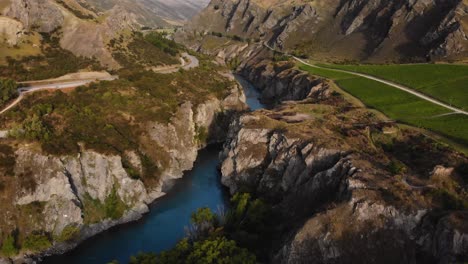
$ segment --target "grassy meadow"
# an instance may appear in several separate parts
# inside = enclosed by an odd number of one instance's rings
[[[440,64],[419,64],[397,65],[327,65],[322,66],[340,69],[363,73],[378,77],[407,86],[441,101],[448,104],[452,105],[461,109],[468,110],[468,65]]]
[[[330,70],[314,68],[306,65],[300,65],[300,68],[313,74],[334,80],[338,86],[347,92],[361,100],[367,106],[381,111],[391,119],[417,127],[424,128],[445,136],[463,144],[468,146],[468,117],[460,114],[452,115],[444,115],[451,112],[442,107],[426,101],[408,93],[378,82],[349,74],[337,72]]]

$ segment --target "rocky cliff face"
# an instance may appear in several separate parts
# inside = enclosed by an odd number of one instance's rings
[[[184,172],[191,169],[197,157],[197,151],[208,143],[224,139],[229,124],[235,113],[245,109],[245,97],[241,89],[234,85],[228,96],[221,100],[214,98],[195,106],[190,102],[183,103],[168,124],[148,123],[144,132],[148,144],[144,150],[159,153],[154,162],[160,177],[149,180],[135,176],[134,170],[141,174],[148,157],[143,150],[126,152],[121,155],[102,154],[92,150],[82,149],[77,156],[52,156],[44,154],[34,146],[26,145],[13,146],[1,145],[0,159],[11,161],[8,167],[2,166],[2,171],[0,191],[0,199],[4,213],[0,219],[2,244],[8,235],[17,230],[15,238],[19,245],[33,235],[45,236],[51,244],[40,249],[23,247],[18,256],[11,256],[20,263],[25,257],[62,253],[74,247],[83,240],[116,225],[139,219],[148,211],[148,205],[167,192],[172,180],[182,177]],[[217,132],[215,137],[211,132]]]
[[[284,101],[297,101],[309,98],[316,99],[323,99],[329,96],[329,90],[323,79],[311,76],[308,74],[295,69],[294,64],[289,62],[281,62],[273,64],[268,60],[264,60],[257,63],[251,63],[253,62],[242,64],[240,67],[239,73],[252,83],[255,83],[256,87],[262,92],[261,96],[262,100],[272,103],[278,103]]]
[[[248,192],[270,203],[280,216],[276,221],[277,226],[287,226],[274,236],[278,240],[271,245],[269,258],[272,263],[309,263],[312,259],[318,263],[348,263],[358,259],[360,263],[445,263],[462,262],[468,260],[468,252],[465,205],[446,205],[439,194],[444,193],[452,199],[462,201],[466,198],[459,176],[454,168],[466,162],[467,158],[448,149],[428,150],[428,146],[435,143],[413,131],[400,130],[392,125],[380,125],[381,120],[364,109],[351,105],[330,91],[330,87],[325,81],[304,76],[302,72],[280,65],[263,61],[245,67],[244,75],[262,90],[267,99],[273,93],[276,99],[294,100],[270,110],[263,110],[245,115],[231,124],[227,142],[221,155],[222,163],[222,182],[232,193]],[[416,149],[422,149],[418,154],[409,158],[406,154],[399,154],[386,145],[389,139],[397,145],[402,146],[410,143]],[[421,166],[416,162],[419,158],[435,161]],[[293,89],[301,89],[294,93],[302,96],[291,96]],[[320,93],[310,93],[319,86]],[[303,80],[295,86],[296,80]],[[432,164],[442,164],[434,168]]]
[[[424,0],[411,1],[403,0],[390,2],[386,1],[335,0],[331,1],[272,1],[268,2],[253,0],[214,0],[201,14],[194,18],[187,29],[188,39],[192,39],[192,30],[205,32],[205,39],[210,38],[211,48],[215,42],[226,45],[229,41],[212,40],[211,32],[218,32],[228,36],[239,36],[252,41],[265,42],[276,48],[314,56],[315,58],[331,60],[364,60],[377,62],[425,59],[448,59],[463,60],[468,54],[468,40],[466,27],[468,10],[465,1],[455,0],[442,0],[438,1]]]

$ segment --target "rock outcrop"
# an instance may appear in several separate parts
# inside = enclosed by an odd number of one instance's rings
[[[24,33],[24,29],[23,24],[15,20],[5,17],[0,17],[0,40],[1,42],[6,43],[10,46],[13,46],[18,44],[21,38],[21,37]]]
[[[258,63],[252,62],[247,63],[240,66],[239,74],[254,84],[262,93],[261,99],[268,102],[276,103],[284,101],[297,101],[307,99],[307,98],[319,100],[324,99],[330,95],[330,91],[327,86],[326,82],[322,79],[310,75],[295,68],[293,63],[288,62],[272,63],[268,60],[265,60]]]

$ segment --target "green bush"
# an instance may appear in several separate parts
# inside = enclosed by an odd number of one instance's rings
[[[23,122],[20,126],[16,127],[10,132],[10,136],[17,138],[23,138],[29,140],[37,140],[43,142],[48,142],[51,138],[51,132],[46,125],[45,125],[40,117],[36,115],[34,115],[27,118]]]
[[[393,160],[389,163],[388,168],[388,170],[394,175],[396,175],[401,174],[406,172],[406,166],[401,162],[397,160]]]
[[[107,217],[113,219],[118,219],[122,217],[126,209],[126,206],[121,199],[117,192],[117,188],[114,186],[111,191],[109,195],[106,199],[104,205],[105,212]]]
[[[2,243],[1,252],[3,256],[9,257],[17,255],[19,251],[15,244],[15,239],[12,235],[8,235],[3,241]]]
[[[188,263],[201,264],[230,263],[228,264],[253,264],[257,263],[254,255],[247,250],[242,248],[238,247],[235,241],[229,240],[224,237],[220,237],[212,240],[207,240],[194,243],[192,252],[188,255],[187,260]]]
[[[196,130],[196,140],[201,144],[203,144],[207,143],[208,137],[208,130],[207,128],[202,126],[203,127],[197,127]]]
[[[72,240],[78,237],[80,230],[79,226],[72,224],[73,225],[68,225],[64,228],[59,236],[54,239],[59,242],[64,242]]]
[[[44,250],[51,247],[52,245],[50,240],[49,237],[42,233],[34,233],[28,236],[27,236],[25,240],[22,245],[24,249],[29,250],[35,252],[43,251]]]
[[[3,107],[6,103],[14,98],[18,97],[17,84],[14,80],[8,79],[4,79],[0,78],[0,107]]]

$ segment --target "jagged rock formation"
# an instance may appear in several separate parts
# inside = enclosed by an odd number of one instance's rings
[[[195,37],[190,34],[195,30],[208,34],[205,38],[213,38],[210,33],[217,32],[229,36],[238,36],[254,41],[265,42],[276,48],[311,55],[318,59],[337,60],[365,60],[374,62],[434,59],[447,59],[462,60],[468,56],[468,41],[466,25],[468,18],[468,8],[465,1],[453,0],[381,1],[339,0],[327,1],[271,1],[249,0],[215,0],[187,26],[188,42]],[[227,46],[227,41],[223,42],[215,38],[208,47],[213,47],[213,41]]]
[[[450,263],[468,261],[468,236],[466,206],[444,205],[437,193],[447,191],[449,196],[465,199],[463,187],[453,189],[447,186],[459,186],[463,184],[453,167],[466,162],[467,158],[448,149],[437,151],[427,149],[427,144],[434,144],[428,139],[424,139],[416,132],[402,130],[396,133],[385,133],[391,128],[378,125],[379,119],[365,110],[351,105],[330,92],[330,88],[326,81],[303,77],[303,73],[285,65],[279,65],[263,60],[244,65],[244,76],[260,87],[267,98],[273,93],[278,100],[301,100],[283,104],[272,110],[263,110],[247,114],[232,123],[222,155],[222,182],[232,193],[247,191],[269,202],[280,216],[276,224],[288,226],[274,236],[278,240],[270,248],[270,263],[336,263],[388,263]],[[410,144],[420,152],[411,157],[381,146],[382,137],[391,137],[396,149]],[[284,90],[270,87],[295,87],[302,96],[292,96]],[[403,168],[397,170],[390,164],[402,164]],[[414,161],[421,159],[428,161],[422,165]],[[320,93],[309,93],[320,86]],[[359,128],[355,123],[370,124]],[[294,86],[295,80],[302,80],[300,85]],[[444,164],[434,168],[434,164]]]
[[[251,82],[256,84],[256,86],[262,93],[262,100],[272,103],[277,103],[283,101],[296,101],[308,98],[323,99],[329,96],[330,91],[324,83],[324,80],[316,77],[311,76],[294,68],[294,64],[287,62],[281,62],[273,65],[269,60],[265,60],[258,63],[248,63],[240,66],[239,73]]]

